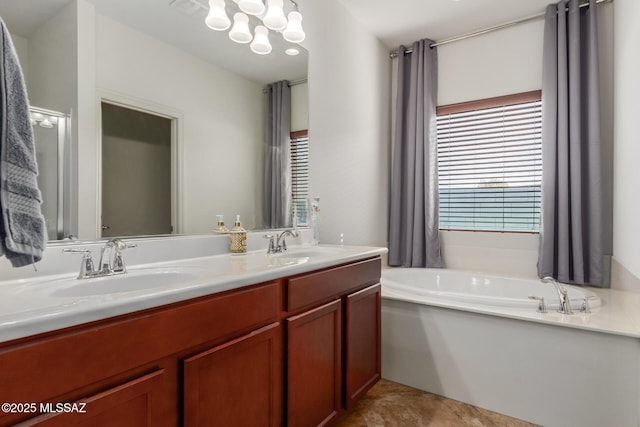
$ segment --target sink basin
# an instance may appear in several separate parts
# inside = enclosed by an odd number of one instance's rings
[[[178,285],[190,282],[200,277],[196,271],[192,271],[181,269],[159,269],[155,270],[145,270],[131,271],[124,274],[86,279],[71,279],[59,280],[57,284],[49,283],[55,286],[57,285],[61,286],[51,293],[57,297],[73,297],[99,295],[127,292],[131,292],[174,285]],[[68,282],[68,286],[61,282]]]
[[[282,256],[269,257],[267,264],[267,268],[280,267],[295,265],[300,264],[307,262],[309,258],[305,256],[295,256],[295,257],[284,255]]]
[[[304,257],[313,258],[338,255],[344,253],[347,249],[342,247],[334,246],[304,246],[291,248],[286,252],[282,256],[293,257]]]

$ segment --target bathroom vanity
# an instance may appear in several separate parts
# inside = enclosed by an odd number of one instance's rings
[[[139,310],[6,341],[0,344],[0,402],[12,403],[0,413],[0,427],[26,421],[28,425],[49,426],[235,426],[304,426],[331,425],[345,409],[351,407],[380,377],[380,252],[361,252],[357,255],[307,262],[303,266],[267,268],[261,273],[247,278],[240,273],[217,279],[220,283],[236,281],[235,285],[229,289]],[[252,277],[266,279],[253,283],[244,283]]]

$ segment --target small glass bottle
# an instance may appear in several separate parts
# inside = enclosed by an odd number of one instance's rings
[[[246,230],[242,226],[240,220],[240,215],[236,215],[236,220],[234,226],[229,233],[230,235],[230,252],[233,254],[243,254],[247,252],[246,237],[247,237]]]
[[[312,244],[315,245],[319,244],[320,240],[319,216],[320,206],[320,197],[314,198],[309,198],[309,205],[310,223],[313,233]]]
[[[214,231],[215,233],[224,234],[228,233],[229,229],[225,226],[224,221],[224,216],[220,214],[216,215],[218,219],[217,225]]]

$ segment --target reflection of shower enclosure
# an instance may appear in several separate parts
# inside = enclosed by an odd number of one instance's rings
[[[46,222],[49,240],[55,240],[62,239],[65,233],[64,214],[64,167],[65,150],[68,145],[69,116],[59,112],[31,107],[31,120],[33,127],[39,173],[38,178],[38,185],[43,197],[42,210]]]

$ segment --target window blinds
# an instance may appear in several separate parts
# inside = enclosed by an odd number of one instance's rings
[[[292,182],[292,203],[294,211],[297,215],[299,225],[308,225],[308,208],[307,204],[309,185],[309,141],[308,136],[304,136],[291,139],[291,160]]]
[[[437,131],[441,229],[511,231],[539,232],[542,160],[541,145],[541,102],[538,96],[537,100],[509,105],[502,105],[479,109],[441,114],[437,118]]]

